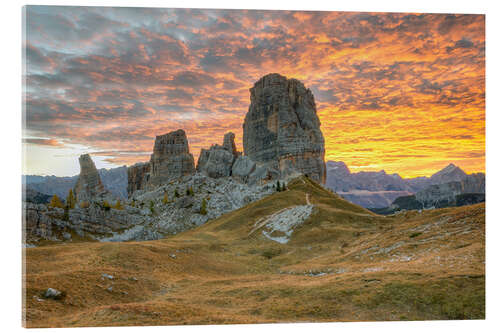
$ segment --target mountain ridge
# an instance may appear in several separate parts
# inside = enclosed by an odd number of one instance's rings
[[[424,190],[433,185],[439,185],[448,183],[465,181],[468,176],[475,175],[484,176],[484,173],[473,173],[468,175],[459,167],[451,163],[442,169],[429,176],[409,178],[403,178],[398,173],[388,174],[383,170],[379,171],[369,171],[351,172],[345,163],[341,161],[327,161],[327,177],[326,186],[353,202],[367,208],[380,208],[389,206],[397,197],[412,195]]]

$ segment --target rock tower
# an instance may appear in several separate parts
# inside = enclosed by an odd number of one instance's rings
[[[77,181],[75,185],[74,191],[77,201],[92,201],[96,199],[102,199],[110,195],[103,185],[98,172],[94,163],[89,154],[84,154],[79,157],[80,173]]]
[[[195,170],[194,160],[193,156],[189,151],[188,139],[184,130],[181,129],[162,135],[156,137],[154,145],[153,153],[150,160],[150,174],[148,184],[155,186],[163,184],[173,179],[180,178],[187,175],[193,174]]]
[[[295,79],[288,79],[281,75],[274,73],[265,76],[258,80],[250,90],[251,98],[251,103],[243,125],[243,140],[244,154],[257,163],[257,165],[277,172],[281,178],[298,173],[304,174],[321,183],[325,184],[326,176],[324,139],[320,127],[320,122],[316,112],[316,108],[313,93],[299,81]]]

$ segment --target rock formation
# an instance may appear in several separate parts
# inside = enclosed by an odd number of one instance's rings
[[[189,151],[188,139],[184,130],[180,129],[179,130],[155,137],[154,149],[150,161],[150,177],[147,185],[157,186],[165,183],[173,179],[177,179],[184,176],[193,174],[195,172],[194,159],[192,155]]]
[[[250,179],[250,175],[256,170],[256,164],[247,156],[239,156],[234,163],[232,169],[232,177],[236,180],[243,183],[248,183]]]
[[[276,174],[280,177],[286,177],[298,173],[304,173],[317,182],[324,183],[326,178],[324,139],[320,127],[320,122],[317,116],[315,102],[312,92],[296,79],[289,79],[278,74],[268,74],[255,83],[254,87],[250,89],[251,97],[251,103],[243,125],[244,132],[243,137],[244,154],[256,162],[258,166],[266,168],[269,172],[262,172],[267,177]]]
[[[429,186],[425,189],[415,194],[416,200],[422,203],[426,207],[434,206],[435,207],[444,207],[443,202],[454,203],[458,195],[467,194],[485,194],[485,175],[482,173],[477,173],[469,175],[464,173],[465,176],[460,175],[461,181],[452,181],[440,184],[434,184]]]
[[[238,153],[234,141],[235,135],[230,132],[224,135],[223,146],[216,144],[212,145],[209,149],[202,149],[198,160],[197,171],[205,174],[210,177],[215,178],[226,177],[231,176],[233,165],[238,156]]]
[[[150,167],[150,163],[137,163],[127,169],[128,182],[127,189],[127,193],[129,198],[137,190],[143,189],[147,183],[149,179]]]
[[[74,191],[77,201],[90,201],[102,199],[110,195],[111,194],[107,191],[102,183],[101,179],[93,161],[92,160],[89,154],[84,154],[79,157],[80,173],[77,181],[75,185]]]
[[[26,190],[33,190],[51,196],[56,195],[60,198],[65,198],[68,194],[69,190],[74,188],[79,176],[77,175],[71,177],[43,176],[37,176],[27,175],[23,177],[23,181],[26,185]],[[127,198],[127,167],[125,166],[108,169],[103,168],[97,170],[105,188],[111,192],[114,196],[123,200]]]

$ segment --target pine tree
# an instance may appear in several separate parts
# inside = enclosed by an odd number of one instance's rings
[[[180,196],[177,187],[174,192],[174,196],[177,198]]]
[[[72,189],[70,189],[68,195],[66,199],[66,203],[69,209],[73,209],[75,208],[76,200]]]
[[[206,215],[207,213],[207,203],[205,198],[204,197],[201,204],[200,213],[202,215]]]
[[[168,202],[168,195],[165,191],[163,199],[163,204],[168,204],[169,200]]]
[[[277,181],[277,190],[276,188],[277,192],[281,192],[281,186],[279,181]]]
[[[61,201],[57,195],[54,195],[52,198],[50,204],[49,202],[49,206],[56,208],[64,208],[64,206]]]

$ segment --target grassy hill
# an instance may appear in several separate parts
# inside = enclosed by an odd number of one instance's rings
[[[291,181],[287,191],[277,193],[209,222],[202,226],[166,239],[146,242],[108,243],[86,242],[61,244],[25,249],[26,312],[26,327],[149,325],[292,322],[450,319],[479,319],[485,317],[485,208],[484,204],[419,212],[411,211],[388,217],[380,216],[348,202],[304,177]],[[293,227],[287,242],[280,243],[266,237],[265,231],[271,218],[296,206],[303,207],[313,205],[309,218]],[[59,300],[43,299],[40,295],[49,287],[63,291],[66,296]],[[101,275],[110,274],[113,280]]]

